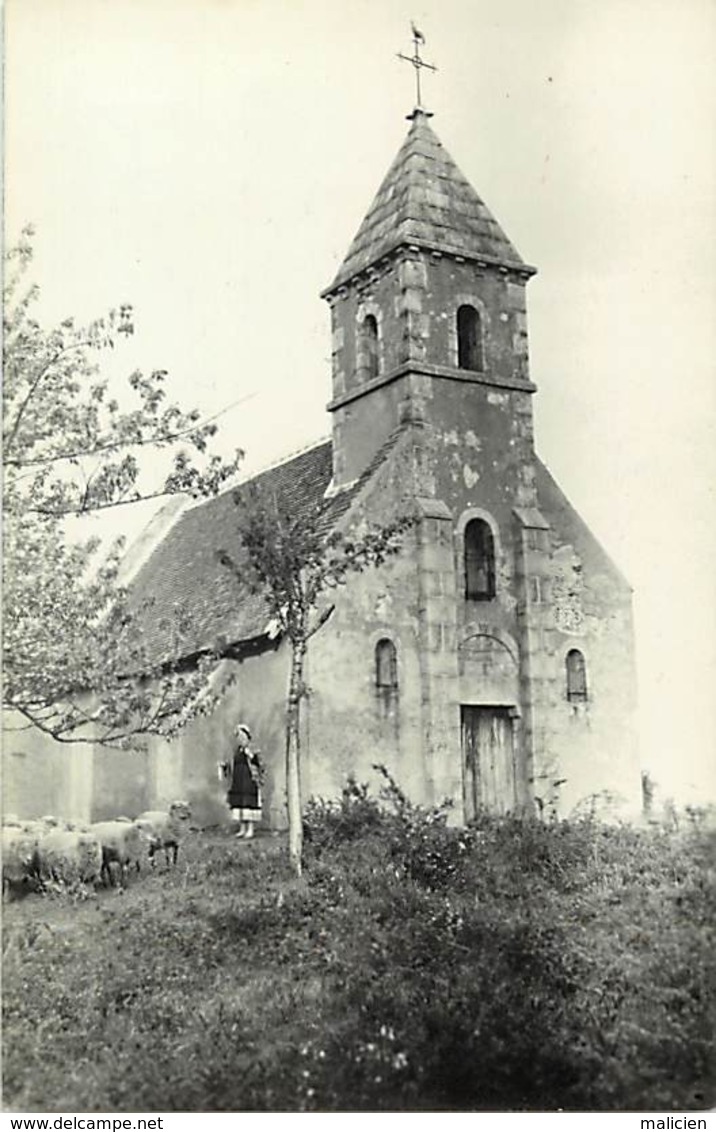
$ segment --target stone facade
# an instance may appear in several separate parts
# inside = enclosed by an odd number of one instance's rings
[[[310,642],[303,718],[305,754],[302,770],[304,795],[337,796],[348,775],[375,782],[374,764],[384,763],[413,800],[429,805],[451,797],[453,821],[468,821],[478,807],[568,814],[599,796],[624,813],[638,811],[641,786],[633,725],[636,704],[630,588],[563,495],[535,452],[526,313],[526,286],[535,269],[526,265],[439,142],[423,112],[416,110],[404,143],[331,286],[324,293],[331,311],[333,439],[267,473],[278,490],[326,501],[333,525],[351,528],[408,513],[417,517],[398,556],[349,580],[336,596],[335,614]],[[201,824],[211,824],[227,815],[214,766],[229,751],[232,725],[241,717],[251,723],[267,769],[263,816],[269,826],[284,825],[283,711],[289,662],[287,642],[272,640],[255,599],[238,609],[230,601],[213,559],[232,518],[226,496],[183,512],[140,569],[133,584],[162,603],[182,597],[203,602],[204,646],[218,638],[232,645],[235,684],[213,718],[195,723],[172,745],[153,739],[143,757],[96,752],[84,806],[95,818],[188,797]]]
[[[387,176],[326,298],[331,306],[333,354],[334,487],[351,484],[394,430],[410,428],[413,465],[401,488],[420,501],[421,517],[411,571],[419,613],[411,645],[419,659],[420,729],[411,735],[411,700],[397,712],[400,732],[422,748],[419,795],[427,801],[449,792],[468,818],[477,803],[567,812],[595,795],[618,797],[627,809],[638,808],[639,780],[634,731],[635,693],[630,589],[563,496],[535,453],[526,309],[526,285],[535,269],[527,266],[444,151],[423,114],[416,111],[407,140]],[[494,594],[466,597],[466,533],[474,519],[487,525],[494,553]],[[479,346],[470,362],[461,351],[460,308],[476,321]],[[370,315],[378,329],[378,366],[366,373],[364,324]],[[577,659],[585,687],[568,687],[568,668]],[[399,606],[393,606],[393,631],[405,634]],[[494,763],[491,771],[469,768],[470,759]]]

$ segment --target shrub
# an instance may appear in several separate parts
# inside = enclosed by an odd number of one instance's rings
[[[304,838],[308,851],[317,857],[324,850],[346,841],[350,842],[381,826],[381,812],[378,802],[369,796],[368,785],[357,783],[353,775],[349,777],[339,800],[328,800],[321,798],[310,798],[304,812]]]
[[[349,845],[334,843],[332,855],[308,876],[326,897],[331,889],[334,913],[325,930],[346,1024],[312,1073],[314,1106],[407,1108],[420,1096],[420,1106],[479,1108],[646,1108],[701,1103],[714,1092],[708,1069],[714,1025],[709,1017],[709,980],[713,980],[714,875],[705,831],[676,836],[663,830],[601,825],[595,821],[559,822],[480,814],[468,831],[447,827],[447,807],[426,809],[412,805],[385,771],[381,813],[371,809],[371,828]]]

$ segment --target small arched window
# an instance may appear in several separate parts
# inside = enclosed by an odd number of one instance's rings
[[[481,372],[483,368],[482,333],[480,314],[473,306],[465,304],[460,306],[457,311],[458,368]]]
[[[371,379],[378,376],[380,368],[378,323],[375,315],[369,314],[364,318],[363,329],[364,348],[366,356],[366,378]]]
[[[571,649],[566,655],[566,680],[567,700],[571,703],[582,703],[587,701],[588,695],[585,657],[578,649]]]
[[[375,650],[375,679],[376,687],[379,691],[396,690],[398,686],[397,661],[397,652],[394,644],[388,637],[378,641]]]
[[[464,536],[465,582],[465,596],[467,600],[484,601],[491,600],[495,595],[495,562],[494,539],[489,525],[484,519],[471,519],[466,526]]]

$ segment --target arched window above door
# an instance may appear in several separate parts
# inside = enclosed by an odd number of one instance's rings
[[[484,519],[476,518],[469,521],[465,527],[464,542],[465,599],[476,601],[488,601],[495,597],[496,583],[494,537],[489,524]]]

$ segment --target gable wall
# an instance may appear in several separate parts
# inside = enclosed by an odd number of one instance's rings
[[[12,713],[7,713],[3,720],[4,728],[2,750],[2,814],[12,814],[21,819],[37,818],[48,815],[81,821],[89,820],[91,806],[92,746],[84,743],[59,743],[34,728],[27,728],[24,721]]]
[[[431,782],[441,777],[428,764],[435,751],[427,736],[433,721],[453,717],[450,743],[443,745],[443,780],[455,779],[455,758],[460,759],[459,703],[516,705],[521,718],[517,732],[520,788],[564,816],[592,795],[605,790],[621,797],[621,812],[637,809],[639,801],[639,768],[633,727],[636,702],[630,589],[558,489],[548,486],[533,452],[530,394],[412,375],[412,391],[422,395],[427,424],[412,429],[412,440],[391,452],[392,478],[387,469],[373,492],[375,518],[388,497],[396,503],[402,489],[432,496],[449,507],[449,567],[421,574],[419,548],[412,549],[412,571],[392,612],[401,626],[403,661],[401,696],[407,710],[398,719],[395,761],[415,798],[432,802],[437,794]],[[347,659],[336,690],[328,662],[315,683],[344,698],[343,712],[349,735],[354,736],[352,687],[367,721],[365,732],[374,747],[384,742],[369,711],[371,643],[380,631],[369,599],[381,602],[376,583],[361,579],[362,599],[350,597],[351,607],[341,631],[349,656],[362,658],[356,670]],[[495,601],[464,602],[462,533],[466,516],[488,513],[498,532],[498,583]],[[586,705],[570,704],[566,695],[565,656],[572,647],[581,648],[587,661],[589,699]],[[436,644],[435,633],[451,641],[458,668],[444,667],[440,696],[425,678]],[[569,623],[569,579],[573,561],[579,565],[581,620],[575,625]],[[514,507],[541,509],[548,525],[544,531],[522,531],[514,513]],[[422,765],[415,759],[406,773],[406,744],[424,752]],[[450,639],[449,614],[430,612],[453,601],[453,627]],[[408,587],[418,594],[411,617]],[[413,468],[399,464],[409,449]],[[431,616],[434,622],[424,637],[421,628]],[[330,745],[328,722],[323,741]]]
[[[151,758],[147,750],[136,751],[95,747],[93,753],[91,821],[110,820],[119,816],[133,818],[146,809],[154,808],[151,787]]]
[[[633,815],[640,809],[640,773],[635,721],[637,700],[631,597],[631,591],[565,498],[549,491],[550,547],[550,572],[543,589],[542,625],[540,636],[548,692],[536,715],[535,793],[549,803],[556,801],[558,812],[564,816],[583,810],[598,795],[599,811]],[[566,656],[570,649],[579,649],[586,661],[588,696],[586,703],[570,703],[567,697]],[[555,790],[553,782],[564,780]]]

